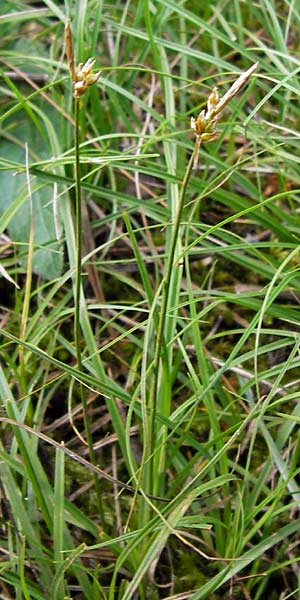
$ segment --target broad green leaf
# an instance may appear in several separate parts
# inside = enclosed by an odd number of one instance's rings
[[[34,176],[31,181],[32,191],[34,235],[34,242],[35,246],[33,258],[33,271],[42,277],[49,280],[56,278],[61,274],[63,257],[62,246],[56,239],[53,206],[53,188],[49,185],[37,185]],[[0,173],[0,186],[5,192],[0,195],[0,220],[7,229],[9,236],[16,245],[18,257],[23,268],[26,269],[27,259],[27,246],[29,237],[30,221],[30,212],[28,196],[28,188],[25,174],[17,173],[3,169]],[[24,153],[23,149],[7,142],[0,145],[0,156],[9,157],[17,162],[24,161]]]

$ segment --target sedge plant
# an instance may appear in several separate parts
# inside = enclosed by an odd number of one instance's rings
[[[162,284],[162,295],[161,306],[157,330],[154,356],[152,364],[153,376],[149,394],[149,446],[146,450],[146,460],[148,464],[147,473],[148,491],[152,494],[157,493],[157,463],[155,459],[156,449],[156,419],[158,410],[159,394],[159,388],[162,375],[161,363],[166,372],[170,372],[170,364],[162,364],[168,361],[168,356],[164,348],[165,325],[166,321],[171,284],[179,232],[183,213],[188,185],[192,173],[197,167],[201,144],[215,141],[219,135],[216,126],[221,117],[226,106],[248,81],[258,66],[256,62],[248,70],[244,71],[220,99],[216,87],[208,97],[206,110],[202,110],[197,118],[191,117],[191,127],[196,137],[195,146],[187,166],[182,182],[177,210],[172,228],[171,242],[165,269],[165,274]]]
[[[80,307],[81,297],[83,293],[82,278],[82,216],[81,193],[80,150],[80,102],[83,95],[90,86],[97,82],[100,75],[100,71],[94,74],[93,69],[96,59],[90,58],[84,63],[80,63],[75,67],[74,53],[71,28],[68,20],[65,26],[65,41],[66,51],[70,73],[73,85],[75,128],[75,168],[74,172],[75,182],[75,199],[76,243],[77,245],[76,252],[75,287],[74,310],[74,335],[78,370],[82,371],[83,367],[82,359],[81,344]],[[92,465],[96,464],[87,400],[85,390],[82,383],[80,383],[80,395],[83,411],[84,424],[90,459]],[[100,490],[99,478],[94,473],[94,482],[97,495],[100,516],[103,522],[104,514]]]
[[[86,302],[82,282],[81,266],[92,256],[80,256],[80,244],[74,244],[69,197],[60,203],[71,269],[51,284],[35,281],[27,293],[31,300],[25,337],[8,338],[18,320],[21,294],[16,292],[14,312],[9,304],[9,322],[2,322],[6,342],[1,349],[0,393],[11,419],[1,442],[1,478],[14,526],[4,528],[1,592],[18,598],[75,597],[127,600],[163,597],[218,598],[233,597],[292,597],[297,591],[299,523],[293,518],[298,504],[297,480],[299,407],[298,396],[299,316],[296,303],[299,297],[298,238],[299,225],[298,102],[297,26],[300,22],[293,2],[288,1],[278,16],[273,2],[206,4],[197,8],[166,0],[155,3],[145,1],[106,4],[101,27],[103,3],[80,3],[77,54],[82,57],[83,38],[87,40],[93,56],[101,48],[101,64],[116,68],[105,84],[105,102],[94,85],[90,62],[71,71],[80,116],[96,134],[97,155],[103,138],[109,139],[108,163],[119,141],[163,145],[163,157],[143,164],[136,158],[128,171],[122,155],[103,174],[98,166],[81,185],[80,209],[90,197],[90,209],[98,208],[99,220],[93,222],[96,233],[108,226],[110,237],[94,251],[98,270],[103,269],[112,285],[107,306],[117,337],[106,344],[102,332],[109,327],[100,303]],[[32,390],[38,403],[33,422],[38,429],[51,424],[56,439],[66,439],[66,417],[62,432],[48,409],[63,412],[57,393],[71,380],[68,389],[70,399],[79,379],[108,403],[115,401],[115,413],[128,418],[121,437],[116,418],[96,431],[100,438],[113,431],[111,440],[99,439],[98,453],[105,441],[104,457],[109,468],[109,443],[120,443],[114,465],[122,480],[136,472],[148,435],[144,435],[145,425],[153,420],[152,447],[143,458],[140,491],[149,491],[144,474],[151,464],[151,483],[168,502],[154,503],[147,521],[140,518],[141,504],[124,529],[132,496],[113,494],[122,515],[111,540],[113,503],[103,482],[106,517],[100,540],[98,520],[84,485],[91,459],[75,472],[80,495],[69,496],[68,463],[64,478],[62,450],[57,446],[55,493],[37,458],[38,440],[20,426],[28,419],[27,403]],[[34,56],[35,66],[46,67],[52,83],[27,96],[27,88],[2,81],[7,113],[37,110],[39,97],[50,92],[61,110],[61,83],[53,80],[61,50],[60,25],[65,18],[59,6],[49,3],[61,20],[36,15],[45,29],[46,52],[51,42],[51,61]],[[228,72],[228,61],[237,58],[244,74],[221,102],[213,91],[205,108],[191,123],[196,145],[180,195],[181,174],[187,170],[182,132],[176,126],[176,106],[185,119],[192,95],[219,73]],[[246,144],[240,125],[224,125],[223,157],[216,142],[206,156],[206,143],[216,139],[216,129],[229,95],[247,80],[246,69],[260,57],[260,88],[249,102],[246,123],[259,111],[259,128],[251,127]],[[51,159],[30,165],[33,189],[60,174],[65,186],[75,190],[73,178],[63,164],[71,165],[75,153],[60,154],[69,144],[64,135],[69,129],[54,127],[51,139],[51,121],[44,112],[32,114],[44,117],[51,144]],[[24,48],[5,45],[26,27],[16,28],[28,15],[13,11],[2,20],[2,58],[25,65]],[[78,273],[77,325],[79,357],[74,368],[70,363],[72,335],[67,326]],[[26,351],[26,390],[20,395],[13,348],[21,343]],[[141,186],[147,182],[144,171],[158,184],[140,197],[127,184],[130,175],[140,173]],[[97,361],[105,360],[109,374],[109,353],[114,347],[120,352],[123,368],[103,377]],[[137,258],[133,269],[127,252],[119,254],[119,244],[127,235],[146,272],[145,280]],[[12,143],[8,151],[2,150],[1,168],[17,169]],[[94,545],[72,571],[68,566],[81,549],[81,541]],[[18,130],[18,112],[14,121],[1,122],[4,136]],[[14,277],[20,269],[20,264],[2,254],[1,259]],[[92,96],[92,112],[83,114],[82,94]],[[80,143],[80,161],[90,161],[91,151]],[[150,71],[152,100],[144,102]],[[30,161],[38,160],[41,152],[30,147]],[[139,368],[142,357],[147,380],[141,382]],[[63,519],[71,535],[62,543]],[[12,201],[21,205],[23,195],[15,190]],[[201,147],[201,169],[196,173],[197,153]],[[94,414],[108,415],[98,402]],[[180,222],[172,261],[176,221]],[[124,233],[122,217],[124,210],[129,221]],[[73,292],[66,283],[74,272]],[[114,250],[104,262],[102,250]],[[70,350],[62,364],[60,350]],[[147,216],[141,227],[140,207]],[[153,235],[153,251],[145,237]],[[51,329],[51,345],[43,351]],[[109,566],[101,558],[110,551]],[[36,38],[42,42],[42,28],[38,28]],[[94,25],[84,32],[87,21]]]

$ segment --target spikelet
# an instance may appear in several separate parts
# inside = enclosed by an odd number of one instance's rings
[[[69,68],[74,89],[74,95],[75,99],[79,99],[83,95],[87,88],[97,82],[98,78],[100,77],[101,71],[94,73],[93,68],[96,61],[94,58],[88,58],[85,63],[80,63],[76,68],[75,66],[71,27],[69,21],[67,21],[65,27],[65,42],[66,52]]]
[[[197,118],[191,117],[191,126],[196,136],[196,143],[194,157],[194,170],[197,166],[199,153],[201,143],[204,142],[208,143],[216,140],[219,134],[216,130],[216,125],[224,109],[229,102],[240,90],[247,82],[257,67],[258,63],[254,63],[247,71],[243,72],[224,95],[220,99],[219,97],[217,88],[214,88],[209,96],[207,104],[207,108],[201,111]]]

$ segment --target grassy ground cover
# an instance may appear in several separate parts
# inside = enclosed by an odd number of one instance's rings
[[[1,598],[45,600],[216,600],[223,599],[252,600],[300,598],[299,543],[299,419],[300,313],[299,234],[300,12],[297,0],[218,1],[130,0],[2,1],[0,17],[1,99],[0,128],[0,252],[0,400]],[[69,18],[73,38],[74,66],[68,37],[66,58],[64,28]],[[96,64],[81,67],[93,56]]]

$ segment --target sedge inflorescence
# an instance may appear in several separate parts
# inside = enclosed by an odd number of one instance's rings
[[[80,63],[75,68],[74,59],[74,55],[71,30],[69,21],[67,21],[65,27],[65,36],[66,52],[71,76],[74,88],[74,95],[75,99],[79,99],[85,92],[87,88],[96,83],[101,73],[101,71],[94,73],[93,68],[96,61],[94,58],[88,58],[85,63]]]
[[[198,151],[202,142],[211,142],[217,139],[219,134],[216,129],[216,125],[221,116],[224,109],[228,103],[239,91],[247,82],[257,67],[258,63],[254,63],[247,71],[243,72],[224,95],[220,99],[216,86],[209,96],[206,109],[203,109],[200,113],[197,118],[191,117],[191,126],[197,138],[196,141]],[[194,169],[196,168],[198,155],[195,159]]]

